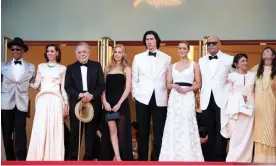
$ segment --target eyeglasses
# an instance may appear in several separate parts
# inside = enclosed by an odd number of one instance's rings
[[[218,44],[218,42],[207,42],[206,45],[209,46],[214,46]]]
[[[11,51],[21,51],[21,49],[17,48],[12,48]]]

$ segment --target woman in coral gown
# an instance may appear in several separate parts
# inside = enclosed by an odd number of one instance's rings
[[[31,88],[38,89],[40,86],[40,91],[37,95],[35,101],[35,114],[33,124],[32,133],[29,145],[27,160],[35,160],[39,161],[50,160],[60,161],[64,160],[64,126],[63,122],[64,116],[68,115],[68,102],[67,95],[64,89],[64,79],[65,75],[66,67],[60,64],[61,54],[60,48],[56,45],[51,44],[46,46],[45,54],[44,55],[47,63],[43,63],[38,65],[38,69],[36,79],[34,83],[30,84]]]

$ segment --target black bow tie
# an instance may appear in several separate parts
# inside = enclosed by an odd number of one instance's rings
[[[16,60],[14,62],[15,65],[18,64],[22,65],[22,61]]]
[[[88,64],[86,63],[84,64],[80,63],[80,66],[83,66],[88,67]]]
[[[209,60],[216,59],[218,59],[218,56],[216,55],[214,56],[209,56]]]
[[[156,57],[156,52],[152,53],[153,52],[149,52],[149,56],[153,56]]]

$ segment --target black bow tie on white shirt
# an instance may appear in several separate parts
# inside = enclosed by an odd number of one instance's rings
[[[80,63],[81,67],[82,66],[88,67],[88,64],[86,63],[84,64]]]
[[[15,65],[19,64],[22,65],[22,61],[16,60],[14,62]]]
[[[153,56],[156,57],[156,52],[152,53],[153,52],[149,52],[149,56]]]
[[[214,56],[209,56],[209,60],[216,59],[218,59],[218,56],[216,55]]]

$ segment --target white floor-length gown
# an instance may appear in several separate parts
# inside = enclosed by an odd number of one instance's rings
[[[64,89],[64,80],[66,67],[57,63],[54,67],[49,67],[47,63],[43,63],[38,66],[38,70],[35,83],[30,86],[36,89],[40,86],[40,91],[37,95],[35,101],[35,113],[31,137],[28,151],[27,160],[43,161],[47,160],[51,160],[60,161],[64,160],[64,135],[63,114],[63,110],[64,104],[68,103],[67,95]]]
[[[193,90],[185,94],[179,94],[176,90],[172,89],[169,97],[168,104],[168,108],[167,117],[165,125],[159,161],[190,161],[195,162],[200,161],[204,161],[201,146],[200,139],[196,117],[195,104],[195,96]],[[177,65],[173,63],[172,70],[172,77],[174,83],[186,83],[193,84],[194,80],[194,62],[191,62],[190,67],[181,72],[177,71],[175,67]],[[182,86],[184,88],[186,87]]]

